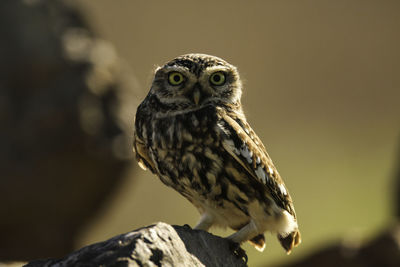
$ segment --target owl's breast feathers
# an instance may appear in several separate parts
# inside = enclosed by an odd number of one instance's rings
[[[239,168],[239,173],[247,177],[249,184],[256,185],[258,192],[263,192],[268,198],[272,198],[276,205],[286,210],[296,218],[295,212],[290,195],[261,141],[246,121],[242,112],[228,106],[223,108],[209,105],[197,110],[172,113],[149,113],[146,105],[141,105],[138,109],[135,123],[134,146],[139,164],[160,176],[168,177],[169,181],[164,183],[174,187],[180,177],[190,175],[186,172],[196,172],[199,177],[200,181],[191,183],[205,185],[205,191],[209,191],[214,185],[210,184],[210,174],[206,169],[231,168],[235,165]],[[201,167],[206,161],[210,161],[207,168]],[[224,186],[222,186],[222,195],[224,192]]]

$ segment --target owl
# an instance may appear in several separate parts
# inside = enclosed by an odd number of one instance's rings
[[[139,165],[144,169],[148,169],[157,176],[166,185],[173,188],[190,201],[199,210],[200,218],[194,229],[209,230],[210,226],[228,227],[236,232],[226,238],[239,244],[248,241],[260,251],[265,249],[265,232],[274,233],[288,254],[301,242],[295,210],[289,192],[260,139],[249,125],[243,112],[241,102],[242,84],[236,67],[217,57],[203,54],[186,54],[176,58],[156,70],[150,91],[138,108],[136,113],[134,137],[134,148]]]

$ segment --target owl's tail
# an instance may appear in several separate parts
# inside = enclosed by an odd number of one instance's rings
[[[278,234],[278,239],[280,242],[283,248],[286,250],[287,254],[290,254],[292,249],[297,246],[301,243],[301,235],[298,229],[286,235],[288,236],[284,237]]]

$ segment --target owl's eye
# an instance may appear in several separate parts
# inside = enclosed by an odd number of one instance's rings
[[[171,85],[175,86],[179,85],[184,82],[184,77],[181,73],[177,72],[171,72],[170,74],[169,72],[168,80]]]
[[[218,86],[220,86],[224,84],[226,79],[225,76],[226,75],[222,72],[217,72],[213,73],[210,77],[210,80],[211,84]]]

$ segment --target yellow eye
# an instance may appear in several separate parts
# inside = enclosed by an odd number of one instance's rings
[[[224,84],[226,79],[225,76],[226,75],[222,72],[217,72],[213,73],[210,77],[210,80],[211,84],[219,86]]]
[[[170,84],[174,86],[180,85],[184,81],[184,77],[181,73],[177,72],[173,72],[169,73],[168,79]]]

